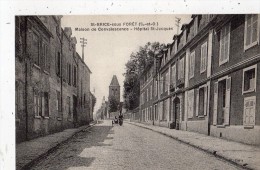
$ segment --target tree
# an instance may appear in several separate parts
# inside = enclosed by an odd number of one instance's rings
[[[165,47],[165,45],[158,42],[152,42],[154,43],[147,42],[143,47],[139,47],[139,50],[136,52],[131,54],[130,57],[129,61],[125,64],[126,68],[126,72],[124,74],[125,78],[124,83],[124,95],[123,93],[124,101],[124,107],[129,110],[135,109],[135,108],[139,106],[140,87],[139,82],[139,78],[145,69],[147,67],[153,63],[154,59],[154,54],[156,50],[159,50]]]
[[[92,96],[92,108],[94,109],[96,102],[96,98],[93,94]]]
[[[118,102],[117,99],[113,96],[112,95],[109,99],[109,112],[114,112],[118,111],[119,100]]]

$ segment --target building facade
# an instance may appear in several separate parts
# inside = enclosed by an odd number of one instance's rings
[[[90,95],[89,85],[91,72],[87,66],[76,51],[76,38],[71,36],[72,34],[71,28],[61,28],[61,16],[16,16],[16,39],[15,43],[16,47],[15,57],[16,67],[16,102],[16,138],[18,142],[35,138],[41,136],[60,131],[64,129],[86,124],[91,121],[91,114]]]
[[[154,92],[153,113],[153,124],[178,129],[196,132],[249,144],[260,145],[260,93],[257,89],[260,85],[259,71],[260,51],[259,38],[260,40],[260,15],[255,14],[253,15],[192,15],[192,19],[189,23],[182,26],[180,34],[173,37],[173,42],[156,54],[154,66],[157,74],[153,77]],[[141,101],[140,105],[140,113],[142,116],[146,109],[142,108],[143,103]],[[142,100],[146,90],[141,86],[142,92],[139,98]],[[140,83],[146,78],[141,76]],[[157,109],[158,117],[156,114],[155,109]],[[146,118],[141,120],[146,122]]]

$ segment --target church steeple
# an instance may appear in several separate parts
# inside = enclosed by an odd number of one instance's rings
[[[109,98],[113,96],[115,97],[118,102],[120,102],[120,86],[116,75],[113,75],[109,88]]]
[[[116,75],[113,75],[110,85],[111,86],[120,86],[117,78]]]

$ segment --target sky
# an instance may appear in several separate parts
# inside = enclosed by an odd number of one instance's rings
[[[76,49],[80,56],[82,55],[82,50],[80,42],[80,38],[87,38],[87,44],[84,50],[84,60],[92,72],[91,76],[90,89],[92,93],[96,96],[97,100],[94,113],[100,106],[104,95],[106,100],[108,99],[109,86],[113,75],[117,76],[121,89],[121,101],[123,101],[123,86],[125,67],[126,62],[130,59],[130,53],[138,51],[139,47],[144,45],[148,42],[153,42],[157,41],[161,43],[172,43],[173,35],[177,33],[177,27],[175,24],[176,17],[181,18],[180,27],[184,23],[188,23],[191,19],[191,15],[77,15],[73,16],[69,15],[62,17],[61,23],[62,27],[72,27],[72,36],[77,37],[77,44]],[[158,27],[169,28],[170,26],[174,30],[158,31],[137,31],[133,30],[125,31],[76,31],[75,28],[83,28],[85,29],[98,28],[98,26],[91,26],[91,23],[121,23],[121,27],[134,28],[134,26],[123,26],[123,23],[132,23],[130,22],[154,23],[158,23]],[[99,26],[104,28],[109,28],[108,26]],[[116,28],[116,25],[111,27]]]

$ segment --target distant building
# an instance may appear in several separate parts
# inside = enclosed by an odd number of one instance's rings
[[[120,86],[117,78],[116,75],[113,75],[111,82],[109,86],[109,97],[107,98],[111,98],[112,96],[116,98],[115,99],[119,102],[120,102]]]
[[[14,18],[16,23],[15,28],[16,37],[15,42],[16,49],[15,56],[15,73],[16,95],[15,99],[16,109],[16,142],[27,140],[64,130],[64,129],[87,124],[93,119],[93,109],[90,101],[91,97],[90,88],[90,77],[91,71],[76,51],[76,38],[71,36],[72,34],[71,28],[61,28],[61,16],[18,16]]]
[[[107,102],[104,95],[103,97],[101,107],[98,109],[97,114],[99,119],[109,119],[114,118],[114,117],[119,115],[122,110],[123,103],[121,102],[120,101],[120,86],[117,78],[116,75],[113,75],[111,82],[109,86],[109,93],[108,100]],[[109,103],[111,98],[113,98],[117,101],[118,105],[116,106],[117,108],[118,109],[114,112],[109,112]]]

